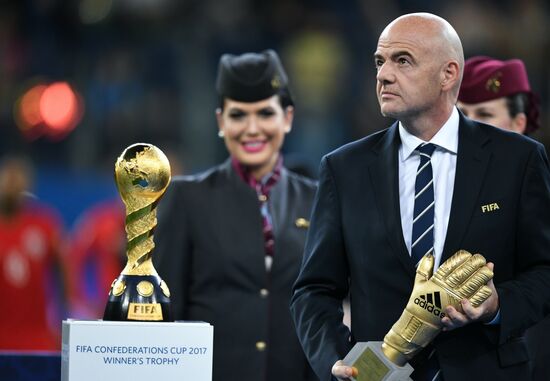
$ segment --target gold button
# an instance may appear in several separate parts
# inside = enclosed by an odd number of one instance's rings
[[[267,289],[263,288],[260,291],[260,293],[261,297],[265,298],[269,295],[269,291]]]
[[[304,218],[297,218],[295,222],[296,227],[301,228],[306,228],[306,230],[309,226],[309,221]]]
[[[256,343],[256,349],[259,351],[264,351],[266,348],[266,343],[264,341],[260,341]]]
[[[267,201],[267,196],[262,194],[258,196],[259,201],[263,202]]]

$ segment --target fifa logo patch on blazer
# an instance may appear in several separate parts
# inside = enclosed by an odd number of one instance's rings
[[[494,202],[495,203],[485,204],[487,205],[482,205],[481,208],[482,213],[492,212],[500,209],[498,203]]]
[[[310,224],[308,220],[304,218],[298,218],[297,220],[296,218],[295,224],[297,228],[301,228],[306,229],[309,227],[309,223]]]

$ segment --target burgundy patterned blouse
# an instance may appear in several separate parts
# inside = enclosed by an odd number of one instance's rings
[[[234,169],[244,182],[256,191],[260,204],[260,209],[263,219],[263,229],[265,249],[266,256],[272,257],[274,253],[274,240],[273,227],[271,221],[271,217],[268,206],[269,192],[278,181],[280,179],[282,166],[282,156],[279,157],[273,171],[266,175],[260,180],[256,180],[251,174],[248,168],[232,158],[232,164]]]

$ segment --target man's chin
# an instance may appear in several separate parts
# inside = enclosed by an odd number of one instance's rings
[[[389,118],[398,119],[399,113],[395,110],[394,110],[387,108],[381,107],[381,112],[382,116]]]

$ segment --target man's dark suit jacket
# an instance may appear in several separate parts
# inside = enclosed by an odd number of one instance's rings
[[[229,161],[200,175],[174,179],[159,205],[159,220],[155,235],[156,248],[153,256],[156,269],[169,286],[176,320],[204,320],[214,326],[213,380],[233,381],[286,380],[302,381],[316,379],[307,361],[297,338],[288,307],[293,283],[297,276],[301,262],[307,229],[295,221],[300,218],[309,219],[316,187],[316,183],[282,168],[280,181],[271,189],[269,203],[275,239],[275,250],[271,273],[266,273],[262,217],[257,194],[236,174]]]
[[[403,310],[412,291],[415,269],[404,242],[400,216],[398,166],[399,133],[396,122],[392,127],[341,148],[322,158],[319,188],[316,198],[301,271],[294,288],[291,309],[301,343],[314,369],[322,381],[329,380],[332,364],[344,357],[356,341],[381,341]],[[550,175],[547,157],[542,145],[528,138],[469,120],[461,115],[454,191],[442,262],[460,249],[480,253],[495,264],[494,279],[499,295],[501,319],[499,325],[492,326],[475,323],[438,336],[434,343],[445,381],[482,380],[528,380],[528,356],[523,338],[523,330],[541,319],[550,308]],[[342,322],[341,301],[349,292],[351,300],[351,336]],[[498,209],[488,211],[483,205],[498,204]]]

